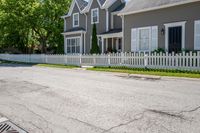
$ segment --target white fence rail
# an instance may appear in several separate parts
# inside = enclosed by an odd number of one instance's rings
[[[169,69],[188,70],[192,70],[199,71],[200,69],[200,52],[192,53],[193,52],[187,53],[182,52],[184,53],[177,54],[171,53],[122,53],[111,54],[93,55],[33,55],[22,55],[4,54],[0,54],[0,59],[4,60],[31,63],[37,63],[58,64],[75,65],[79,66],[83,65],[94,66],[124,66],[136,68],[142,68],[163,69]]]

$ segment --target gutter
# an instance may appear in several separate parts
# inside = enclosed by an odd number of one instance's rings
[[[151,8],[143,9],[136,11],[124,12],[123,14],[123,12],[118,14],[118,16],[129,15],[139,13],[151,11],[156,10],[167,8],[175,6],[182,5],[186,4],[200,1],[200,0],[188,0],[190,1],[179,2],[172,4],[165,5]]]

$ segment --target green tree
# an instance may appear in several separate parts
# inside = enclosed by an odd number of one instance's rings
[[[90,52],[92,54],[99,54],[100,53],[100,49],[99,49],[97,37],[96,24],[93,25],[92,39],[92,48]]]
[[[41,48],[42,53],[46,53],[48,49],[49,50],[53,50],[63,54],[63,36],[59,33],[63,32],[63,20],[59,17],[67,12],[72,0],[26,0],[28,1],[22,0],[0,0],[0,48],[12,47],[17,49],[24,53],[25,53],[29,50],[26,49]]]

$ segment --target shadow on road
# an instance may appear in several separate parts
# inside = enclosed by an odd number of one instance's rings
[[[38,64],[31,64],[27,63],[15,62],[8,61],[0,60],[0,67],[31,67],[36,65]]]

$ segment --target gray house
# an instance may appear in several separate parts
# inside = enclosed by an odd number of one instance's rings
[[[113,50],[120,52],[122,51],[122,20],[121,16],[118,16],[119,11],[123,9],[125,5],[125,1],[121,0],[90,0],[87,2],[83,0],[73,0],[69,11],[66,15],[62,17],[64,20],[64,34],[63,32],[64,38],[65,54],[78,53],[89,53],[91,48],[92,31],[93,25],[94,24],[96,24],[97,28],[98,40],[98,44],[102,53],[109,52]]]
[[[169,52],[178,52],[184,50],[200,50],[200,0],[130,0],[126,3],[122,0],[89,0],[89,2],[82,0],[73,0],[70,10],[63,18],[65,22],[64,31],[65,49],[65,53],[89,53],[91,48],[92,25],[95,23],[97,25],[98,41],[102,54],[103,53],[115,51],[122,52],[126,52],[153,51],[159,48]]]
[[[123,46],[122,50],[127,52],[142,51],[153,51],[156,49],[161,48],[166,51],[170,52],[175,51],[173,52],[178,52],[184,50],[200,50],[200,0],[130,0],[126,6],[119,14],[123,19]]]

